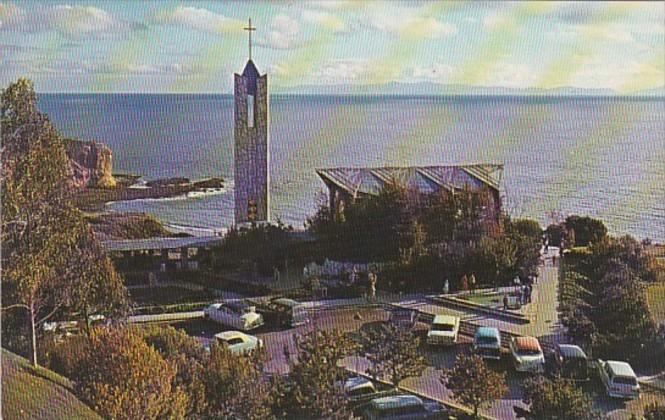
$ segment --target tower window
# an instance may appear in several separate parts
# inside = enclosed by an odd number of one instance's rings
[[[254,117],[255,119],[254,104],[254,95],[248,95],[247,100],[247,121],[248,127],[254,127],[254,122],[255,124]]]

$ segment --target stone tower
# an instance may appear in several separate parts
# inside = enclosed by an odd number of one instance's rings
[[[235,145],[234,149],[235,209],[235,223],[269,221],[269,174],[268,170],[269,158],[268,136],[269,114],[267,75],[260,75],[251,58],[251,34],[252,28],[250,19],[249,27],[244,29],[249,30],[249,57],[242,74],[234,74],[234,133]]]

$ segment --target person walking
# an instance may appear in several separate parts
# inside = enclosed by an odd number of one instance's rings
[[[476,279],[474,274],[472,273],[469,280],[470,284],[470,287],[472,294],[475,294],[476,283]]]
[[[449,290],[450,286],[449,285],[449,281],[447,277],[444,282],[443,289],[443,294],[449,294]]]
[[[370,291],[369,300],[374,301],[376,297],[376,287],[377,279],[376,275],[373,271],[369,271],[368,277],[370,285]]]
[[[503,305],[504,311],[508,309],[508,298],[507,294],[504,294],[503,301]]]
[[[461,280],[461,287],[464,292],[467,292],[469,289],[468,279],[466,274],[464,274]]]

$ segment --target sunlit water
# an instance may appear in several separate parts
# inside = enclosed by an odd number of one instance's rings
[[[502,185],[507,210],[515,216],[528,216],[549,224],[551,212],[586,214],[603,219],[613,234],[628,233],[665,242],[665,101],[598,98],[503,98],[271,96],[270,140],[271,214],[299,228],[316,207],[317,195],[326,188],[315,172],[315,168],[345,166],[399,166],[449,164],[473,162],[505,163]],[[39,105],[66,135],[102,141],[112,147],[114,171],[137,173],[148,179],[176,176],[199,178],[220,175],[231,181],[233,174],[233,104],[231,96],[219,95],[41,95]],[[193,233],[218,230],[233,223],[233,192],[231,183],[225,193],[177,200],[155,200],[111,203],[110,209],[148,211],[171,225],[201,228]]]

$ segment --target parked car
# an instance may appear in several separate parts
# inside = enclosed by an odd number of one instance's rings
[[[351,377],[346,380],[343,385],[344,392],[346,396],[353,400],[363,396],[376,394],[377,392],[376,388],[371,380],[360,376],[356,377]]]
[[[306,324],[310,322],[309,315],[304,305],[301,303],[292,299],[284,298],[279,298],[271,300],[272,307],[281,314],[282,324],[286,326],[294,327]]]
[[[589,379],[588,364],[588,358],[584,351],[579,346],[567,344],[558,344],[548,361],[546,365],[546,369],[551,376],[558,376],[577,381],[586,381]]]
[[[515,294],[507,294],[505,304],[507,309],[515,310],[519,310],[522,307],[520,299],[520,296]]]
[[[417,396],[405,394],[383,397],[371,400],[363,411],[361,417],[364,419],[383,419],[387,420],[410,419],[424,419],[447,418],[447,411],[441,404],[434,402],[425,402]]]
[[[263,346],[263,341],[255,336],[249,335],[239,331],[225,331],[215,335],[214,339],[227,346],[231,353],[241,355],[245,355],[262,348]]]
[[[427,343],[434,345],[447,345],[456,343],[458,336],[460,321],[458,317],[446,315],[436,315],[427,334]]]
[[[418,319],[418,312],[415,310],[399,308],[390,309],[389,322],[396,326],[403,327],[409,329],[414,329]]]
[[[493,327],[478,327],[474,336],[473,351],[484,359],[490,359],[501,360],[501,337],[498,329]]]
[[[545,358],[539,342],[535,337],[514,337],[510,343],[510,350],[513,360],[515,368],[518,372],[544,373]]]
[[[400,390],[393,388],[379,389],[371,380],[361,376],[353,376],[337,384],[343,391],[347,399],[349,408],[353,410],[354,414],[358,417],[361,413],[362,409],[366,407],[367,403],[372,400],[381,397],[397,395]]]
[[[259,327],[264,324],[263,316],[258,314],[255,307],[242,301],[231,301],[229,302],[213,304],[204,309],[204,317],[224,325],[243,331],[248,331]]]
[[[631,399],[640,397],[640,387],[638,383],[637,378],[632,368],[629,363],[618,361],[607,361],[599,360],[598,363],[599,374],[609,396],[614,398]]]

